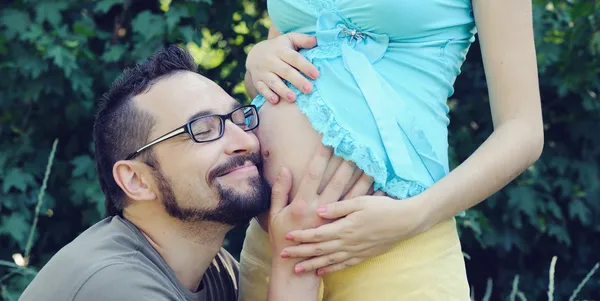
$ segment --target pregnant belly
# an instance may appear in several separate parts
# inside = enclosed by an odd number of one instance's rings
[[[321,135],[314,130],[308,119],[299,109],[296,104],[291,104],[284,101],[276,105],[265,103],[259,111],[260,124],[256,132],[260,142],[264,163],[264,175],[271,185],[276,178],[282,167],[288,168],[292,174],[293,180],[292,190],[290,196],[294,196],[297,190],[302,176],[308,167],[309,162],[321,143]],[[334,156],[328,163],[319,191],[321,191],[325,183],[329,181],[337,168],[341,164],[342,159]],[[353,182],[361,175],[358,170],[351,181]]]

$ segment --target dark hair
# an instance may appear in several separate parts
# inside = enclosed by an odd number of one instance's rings
[[[197,72],[197,66],[190,54],[185,50],[177,46],[173,45],[162,50],[135,67],[126,69],[120,77],[114,81],[109,91],[102,96],[93,129],[94,149],[97,170],[101,188],[105,195],[106,214],[110,216],[121,215],[124,207],[124,193],[116,183],[113,177],[112,170],[115,163],[126,158],[129,154],[134,152],[148,142],[149,136],[154,125],[155,121],[152,115],[137,108],[132,100],[134,96],[147,92],[156,81],[165,77],[181,71]],[[148,149],[141,158],[147,160],[153,154]]]

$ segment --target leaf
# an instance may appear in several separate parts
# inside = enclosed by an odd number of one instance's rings
[[[572,184],[570,180],[562,177],[560,178],[554,182],[553,186],[559,188],[560,188],[561,194],[560,194],[562,197],[566,197],[571,195],[572,189]]]
[[[583,201],[579,199],[575,199],[569,203],[568,209],[569,213],[569,218],[571,219],[578,218],[581,223],[581,224],[586,226],[590,225],[591,213],[591,212],[588,208],[583,202]]]
[[[82,155],[72,159],[70,163],[74,165],[74,169],[72,171],[72,177],[79,177],[86,174],[87,173],[91,170],[93,174],[93,170],[95,167],[95,161],[88,155]]]
[[[135,19],[133,19],[132,24],[133,32],[137,33],[143,37],[147,41],[155,37],[164,35],[165,31],[165,21],[163,17],[159,15],[153,14],[150,11],[146,10],[141,13],[137,15]]]
[[[109,63],[114,62],[116,62],[121,59],[121,57],[125,52],[125,47],[121,45],[113,45],[115,46],[110,46],[109,49],[102,54],[101,59],[105,62]]]
[[[76,22],[73,26],[73,31],[78,34],[88,37],[93,37],[94,35],[94,28],[88,24],[81,22]]]
[[[62,69],[68,78],[73,70],[77,68],[76,61],[74,55],[65,48],[57,45],[50,48],[47,53],[47,57],[49,57],[53,59],[54,64]]]
[[[569,246],[571,245],[571,241],[569,233],[566,230],[563,226],[555,224],[549,224],[548,227],[548,235],[552,237],[555,237],[558,241],[563,243]]]
[[[179,29],[180,34],[183,35],[185,42],[185,43],[194,42],[195,42],[194,36],[196,36],[197,32],[195,29],[190,26],[180,26]]]
[[[171,32],[175,27],[178,23],[182,17],[187,17],[189,14],[188,8],[185,6],[176,5],[169,8],[169,9],[166,13],[166,20],[168,31]]]
[[[42,23],[46,20],[51,24],[57,26],[62,20],[61,11],[68,7],[68,3],[64,2],[55,2],[43,1],[35,5],[36,15],[36,23]]]
[[[82,93],[85,97],[90,98],[94,97],[93,96],[92,85],[92,78],[90,77],[85,73],[78,71],[77,71],[72,74],[74,75],[70,77],[71,85],[73,91],[77,91]]]
[[[599,55],[600,53],[600,31],[598,31],[593,34],[591,40],[590,38],[590,43],[589,48],[590,46],[590,52],[595,55]]]
[[[19,168],[11,168],[8,172],[4,178],[3,189],[4,193],[6,193],[13,187],[24,193],[28,185],[32,186],[36,183],[32,175],[24,172]]]
[[[546,205],[548,205],[548,209],[552,215],[560,220],[563,220],[564,217],[560,208],[555,201],[551,201]]]
[[[579,1],[578,3],[574,5],[571,9],[571,17],[572,19],[576,19],[580,17],[586,17],[590,15],[593,15],[594,11],[594,1]]]
[[[536,192],[532,188],[524,186],[518,186],[508,190],[509,200],[509,206],[513,207],[522,212],[526,214],[530,219],[530,221],[534,221],[536,217],[537,213],[536,199]]]
[[[122,4],[122,0],[102,0],[98,2],[97,1],[96,7],[95,5],[94,11],[97,12],[104,14],[108,12],[114,5],[118,4]]]
[[[30,226],[29,225],[22,214],[17,213],[19,212],[13,212],[9,217],[4,216],[2,217],[0,227],[0,233],[5,233],[12,237],[21,247],[25,246]]]
[[[28,31],[21,35],[21,40],[33,42],[35,42],[39,39],[45,34],[44,30],[42,26],[36,23],[35,23],[30,26]]]
[[[9,40],[15,37],[24,33],[31,22],[28,14],[25,12],[13,9],[5,9],[0,20],[0,24],[6,26],[6,31],[4,31],[4,34]]]

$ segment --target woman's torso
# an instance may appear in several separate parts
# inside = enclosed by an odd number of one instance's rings
[[[366,133],[364,138],[374,145],[379,143],[392,161],[386,163],[388,174],[394,173],[402,178],[420,183],[424,186],[430,185],[448,172],[447,136],[448,112],[446,101],[453,93],[453,85],[470,45],[474,41],[475,27],[470,1],[464,0],[268,0],[268,10],[274,26],[283,33],[296,32],[317,35],[318,47],[301,52],[321,70],[321,76],[314,83],[320,95],[337,118],[340,125],[356,133]],[[401,131],[386,131],[396,120],[401,127]],[[379,132],[379,136],[375,138],[368,133]],[[402,132],[403,138],[397,135]]]

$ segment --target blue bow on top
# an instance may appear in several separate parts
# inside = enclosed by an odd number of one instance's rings
[[[341,56],[347,71],[351,73],[354,78],[367,102],[378,128],[380,137],[395,174],[406,179],[414,178],[408,174],[415,168],[407,148],[414,148],[428,172],[434,182],[446,174],[445,168],[441,163],[423,132],[417,125],[415,118],[405,100],[397,94],[383,78],[374,69],[372,65],[382,58],[388,49],[389,39],[388,35],[361,31],[355,26],[346,22],[338,15],[329,11],[323,11],[317,21],[316,37],[319,46],[303,53],[311,61],[315,58],[332,58]],[[409,144],[402,143],[404,135],[409,139]],[[394,114],[390,112],[401,112]]]

